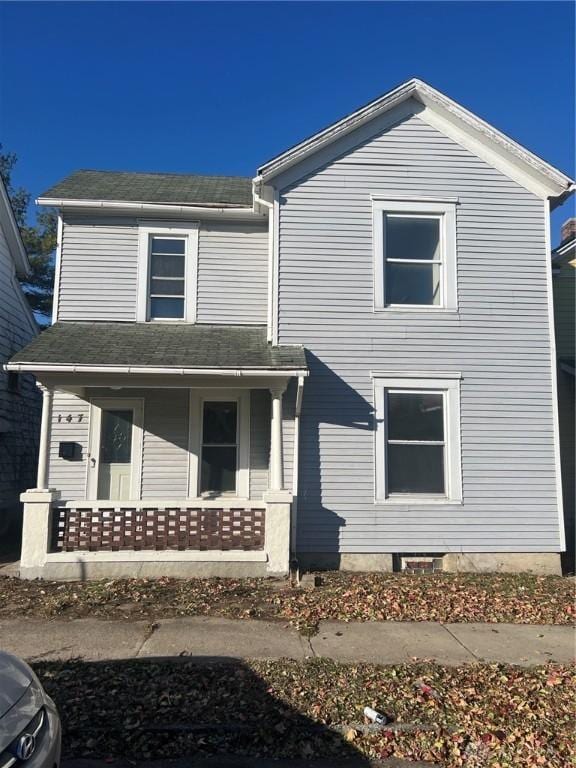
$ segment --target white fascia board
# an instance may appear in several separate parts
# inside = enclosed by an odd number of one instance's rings
[[[5,186],[0,178],[0,225],[8,243],[10,253],[13,259],[18,277],[23,279],[30,276],[32,270],[13,211]]]
[[[265,182],[350,132],[412,97],[426,107],[418,116],[455,140],[542,199],[549,198],[563,200],[576,189],[572,179],[452,100],[420,80],[412,79],[273,159],[259,169],[259,178]]]
[[[254,211],[253,207],[201,206],[120,201],[47,198],[41,197],[36,200],[36,204],[66,209],[82,209],[87,210],[100,209],[106,211],[133,213],[139,211],[157,214],[167,213],[172,214],[180,214],[198,216],[202,218],[221,218],[266,220],[266,215]]]
[[[324,129],[287,150],[263,165],[258,170],[258,178],[267,181],[308,156],[386,111],[401,103],[412,95],[415,89],[414,80],[410,80],[406,83]]]
[[[123,374],[149,374],[186,376],[187,375],[242,377],[255,377],[259,376],[288,378],[308,376],[309,371],[298,369],[272,369],[268,368],[234,369],[184,368],[156,367],[114,366],[66,365],[35,363],[8,363],[3,366],[6,371],[49,373],[100,373]]]

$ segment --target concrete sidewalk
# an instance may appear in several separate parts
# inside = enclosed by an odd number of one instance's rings
[[[31,661],[79,658],[90,660],[177,657],[276,659],[286,657],[301,660],[311,657],[327,657],[338,661],[394,664],[426,659],[449,665],[478,661],[511,663],[526,666],[542,664],[548,661],[571,662],[575,654],[575,629],[568,626],[492,624],[443,624],[424,622],[321,622],[319,632],[312,638],[303,637],[284,623],[204,617],[165,619],[152,624],[144,621],[109,621],[93,619],[57,620],[20,619],[0,621],[0,648],[17,654]]]

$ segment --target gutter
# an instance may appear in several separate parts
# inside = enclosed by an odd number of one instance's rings
[[[199,375],[245,377],[265,376],[270,377],[307,377],[309,371],[300,369],[284,369],[256,368],[249,369],[197,368],[125,366],[70,365],[60,365],[54,364],[9,362],[4,365],[4,370],[25,373],[73,373],[130,374],[179,375]]]
[[[275,234],[274,227],[275,223],[274,208],[274,204],[260,197],[259,190],[262,184],[262,178],[259,175],[252,180],[253,191],[254,209],[256,213],[256,206],[262,206],[268,210],[268,269],[267,292],[267,341],[272,343],[273,337],[273,318],[274,314],[273,307],[274,285],[275,280],[274,267],[274,254]]]
[[[36,204],[52,207],[74,209],[96,209],[134,212],[139,211],[158,213],[166,213],[185,214],[210,216],[214,215],[219,216],[225,215],[234,218],[263,218],[263,215],[255,212],[254,207],[241,207],[221,205],[209,205],[203,206],[122,201],[97,200],[65,199],[40,197],[36,199]]]

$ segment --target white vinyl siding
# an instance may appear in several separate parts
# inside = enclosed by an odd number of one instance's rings
[[[304,552],[336,552],[559,551],[559,536],[555,470],[549,323],[546,278],[549,261],[545,238],[546,207],[542,201],[414,115],[385,131],[374,121],[372,138],[343,155],[336,144],[330,162],[281,191],[279,274],[279,344],[303,344],[309,351],[310,376],[306,382],[301,419],[297,548]],[[374,504],[374,402],[371,372],[379,369],[409,372],[461,372],[462,505]],[[457,258],[458,312],[402,311],[375,313],[371,194],[389,197],[391,191],[407,197],[457,198]]]
[[[138,229],[134,220],[121,218],[90,216],[70,216],[64,218],[58,304],[58,320],[69,320],[136,321],[136,310],[138,255]]]
[[[139,224],[135,218],[105,216],[96,214],[82,216],[69,214],[64,218],[59,289],[58,320],[76,320],[135,321],[137,317],[139,238]],[[206,220],[200,223],[198,233],[198,275],[188,272],[187,300],[190,306],[189,321],[194,319],[193,305],[196,300],[196,322],[220,324],[265,324],[267,315],[267,283],[268,233],[266,223],[216,222]],[[141,279],[142,291],[147,292],[147,272],[145,268]],[[163,220],[163,226],[179,225],[178,221]],[[141,314],[143,320],[146,316],[145,308]]]
[[[123,389],[122,396],[128,398],[142,398],[144,403],[144,421],[142,463],[142,499],[185,499],[188,492],[188,434],[189,389]],[[88,453],[90,398],[118,397],[118,391],[106,389],[88,389],[84,398],[69,393],[56,391],[54,395],[50,437],[49,486],[61,492],[63,500],[86,499],[86,480]],[[270,434],[270,398],[267,390],[253,390],[251,394],[250,453],[250,498],[260,499],[268,487],[268,477]],[[60,442],[76,442],[79,447],[75,460],[66,460],[58,457],[58,447]]]
[[[231,224],[205,221],[202,226],[199,245],[198,298],[198,310],[197,319],[199,323],[252,324],[265,324],[267,317],[267,285],[268,231],[266,225],[260,225],[235,223]]]

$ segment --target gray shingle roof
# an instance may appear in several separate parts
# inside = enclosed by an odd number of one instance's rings
[[[219,326],[176,324],[86,322],[67,322],[53,324],[11,359],[10,363],[32,363],[42,365],[66,365],[199,368],[302,370],[307,368],[304,349],[296,346],[273,347],[266,341],[266,327]]]
[[[125,172],[88,170],[80,170],[73,173],[39,196],[44,198],[156,203],[190,205],[204,205],[242,207],[252,207],[252,180],[247,177],[210,176],[185,174]]]

